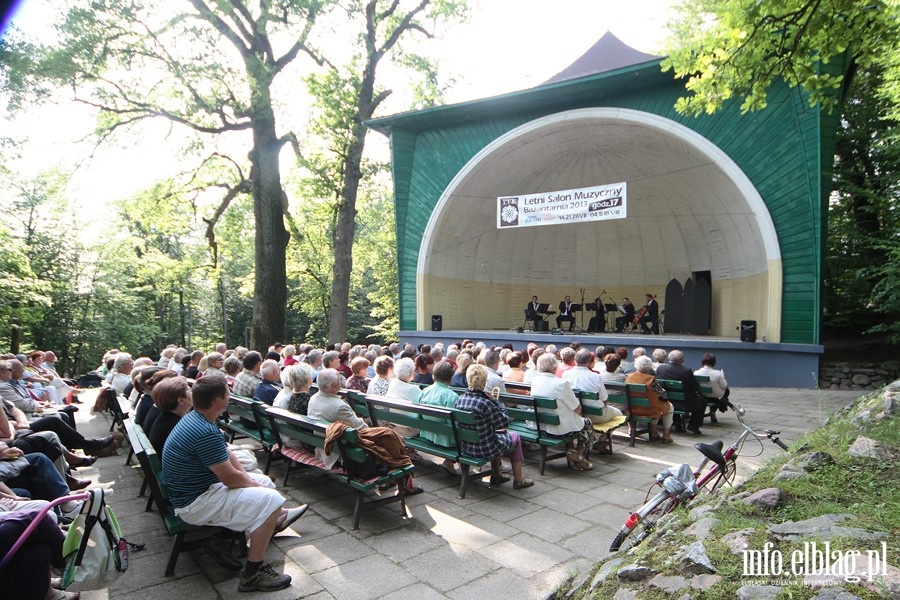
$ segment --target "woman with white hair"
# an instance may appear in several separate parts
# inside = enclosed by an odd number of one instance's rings
[[[299,363],[295,357],[296,353],[296,346],[289,344],[284,347],[281,351],[282,361],[284,366],[290,366]]]
[[[392,380],[385,395],[388,398],[404,400],[413,403],[417,403],[422,393],[421,387],[411,382],[416,372],[416,366],[412,359],[408,358],[404,358],[397,361],[394,366],[395,379]]]
[[[569,468],[579,471],[587,471],[593,468],[591,463],[584,459],[585,449],[592,447],[596,440],[592,422],[581,415],[582,408],[579,399],[575,396],[571,382],[556,375],[559,365],[558,359],[552,353],[545,353],[539,357],[537,364],[537,372],[530,387],[532,396],[556,399],[557,407],[552,412],[559,417],[560,425],[542,425],[543,430],[550,434],[563,436],[573,434],[577,437],[574,442],[570,442],[567,449],[567,459]]]
[[[131,354],[121,352],[116,355],[111,375],[110,383],[119,395],[125,395],[125,389],[131,384],[131,374],[134,364]]]
[[[653,374],[653,367],[651,359],[646,356],[640,356],[635,359],[634,365],[636,370],[627,376],[626,383],[646,384],[650,403],[650,407],[634,407],[630,410],[633,416],[651,417],[655,420],[650,424],[650,441],[660,441],[665,444],[673,443],[670,433],[674,409],[671,403],[667,401],[666,393]],[[663,435],[659,437],[657,421],[662,417],[663,429]]]

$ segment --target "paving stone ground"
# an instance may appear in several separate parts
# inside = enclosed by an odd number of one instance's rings
[[[543,599],[562,579],[605,557],[612,539],[631,509],[641,503],[658,470],[684,461],[696,465],[702,457],[692,446],[697,441],[725,440],[726,446],[738,436],[741,429],[733,413],[721,416],[718,425],[704,425],[702,437],[674,433],[674,445],[639,443],[630,449],[625,438],[617,437],[613,455],[593,457],[594,469],[588,472],[569,471],[563,459],[549,463],[544,476],[538,475],[536,450],[526,452],[526,475],[535,479],[535,487],[515,492],[509,484],[494,489],[478,484],[470,485],[466,500],[457,499],[458,482],[431,463],[417,464],[416,481],[427,491],[409,499],[410,518],[402,519],[395,505],[364,513],[359,530],[351,530],[352,496],[345,488],[326,477],[302,473],[292,474],[288,487],[282,487],[282,466],[276,463],[271,470],[290,505],[308,501],[312,508],[286,533],[275,538],[267,553],[267,560],[294,577],[290,589],[258,595],[271,599],[362,600],[375,598],[481,600],[485,598]],[[138,598],[145,600],[229,599],[248,596],[237,591],[237,574],[222,570],[201,551],[181,554],[174,577],[162,576],[171,546],[158,514],[145,512],[146,499],[137,497],[142,478],[137,466],[124,466],[127,447],[117,456],[106,457],[78,473],[115,492],[109,499],[129,541],[146,544],[144,551],[133,553],[128,571],[108,589],[83,592],[83,600]],[[860,392],[745,388],[734,390],[732,400],[748,409],[746,420],[754,427],[779,429],[787,443],[821,424],[832,412],[853,400]],[[88,435],[102,435],[110,426],[106,417],[88,412],[95,393],[86,393],[77,427]],[[738,477],[746,477],[780,449],[766,441],[761,455],[739,460]],[[760,449],[747,446],[747,453],[754,456]]]

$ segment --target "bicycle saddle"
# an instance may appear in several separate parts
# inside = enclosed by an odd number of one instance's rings
[[[718,465],[724,471],[726,468],[725,460],[722,451],[724,445],[723,441],[719,440],[711,444],[697,443],[693,446],[706,457],[710,460]]]

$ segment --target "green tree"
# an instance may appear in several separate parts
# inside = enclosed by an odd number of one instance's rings
[[[318,181],[319,197],[330,198],[335,206],[335,220],[330,242],[334,257],[329,298],[327,338],[333,342],[347,338],[354,242],[357,225],[357,201],[364,172],[363,166],[367,129],[366,123],[392,92],[378,84],[378,68],[385,60],[393,56],[398,64],[415,69],[421,77],[414,91],[414,102],[420,106],[432,103],[439,99],[441,90],[437,84],[433,65],[423,57],[403,48],[404,39],[419,36],[432,37],[433,27],[465,17],[467,8],[464,0],[417,0],[408,4],[397,0],[352,0],[341,4],[352,37],[352,56],[345,63],[313,53],[325,70],[307,77],[316,112],[309,131],[325,141],[323,151],[302,157],[301,161]]]
[[[36,46],[8,36],[0,50],[4,71],[3,83],[12,107],[21,106],[58,86],[72,90],[75,100],[98,109],[97,136],[101,142],[146,120],[162,119],[185,128],[195,135],[189,142],[198,169],[202,170],[217,153],[204,149],[218,143],[237,145],[249,159],[249,170],[242,166],[244,160],[234,160],[231,179],[208,183],[210,190],[219,188],[222,208],[212,212],[215,219],[238,194],[251,194],[254,201],[255,243],[254,307],[251,342],[262,346],[284,333],[286,291],[285,253],[288,237],[283,218],[287,203],[282,186],[279,159],[283,146],[295,137],[276,128],[276,80],[305,49],[315,22],[333,3],[325,0],[293,0],[272,4],[265,1],[252,6],[238,0],[225,3],[189,0],[181,11],[168,4],[159,5],[128,0],[100,0],[77,3],[68,10],[59,28],[60,40],[58,46]],[[228,142],[206,139],[229,136]]]
[[[683,0],[676,7],[678,16],[670,25],[673,35],[664,68],[673,69],[677,77],[687,78],[688,95],[678,101],[677,109],[688,114],[711,113],[730,99],[741,100],[744,111],[764,108],[771,83],[780,78],[805,90],[812,104],[821,103],[833,108],[843,82],[842,73],[834,73],[824,66],[849,54],[858,69],[866,69],[877,65],[886,73],[886,82],[878,91],[891,100],[893,116],[900,116],[900,87],[897,83],[900,72],[900,4],[894,1],[844,0]]]

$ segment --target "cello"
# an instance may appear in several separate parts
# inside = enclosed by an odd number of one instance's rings
[[[633,320],[632,319],[632,324],[636,326],[640,324],[643,317],[647,315],[649,309],[646,304],[639,309],[639,310],[635,312],[635,316]],[[657,295],[652,295],[653,299],[656,299]]]

